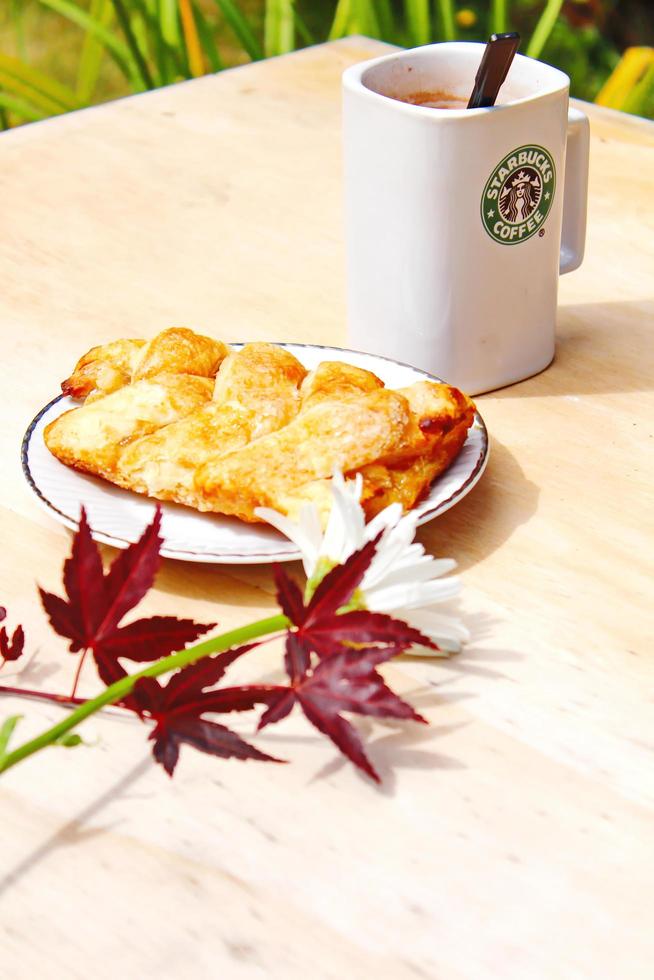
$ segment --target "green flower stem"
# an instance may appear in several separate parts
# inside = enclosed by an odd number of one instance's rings
[[[130,693],[138,680],[144,677],[155,677],[193,663],[202,658],[248,642],[256,638],[284,630],[290,625],[289,620],[281,613],[211,638],[178,652],[173,653],[140,671],[122,678],[105,689],[100,695],[83,703],[60,722],[0,758],[0,774],[58,739],[88,717],[107,705],[117,702]]]

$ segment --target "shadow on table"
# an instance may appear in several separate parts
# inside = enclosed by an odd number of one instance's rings
[[[439,557],[448,556],[456,558],[460,572],[489,556],[508,539],[518,527],[526,522],[536,512],[539,490],[537,485],[527,479],[513,454],[501,443],[490,433],[490,455],[486,471],[475,488],[456,506],[420,529],[417,538],[429,552]]]
[[[640,301],[571,305],[561,306],[558,311],[556,352],[554,361],[544,372],[521,383],[492,392],[483,398],[519,398],[614,393],[652,390],[654,386],[654,345],[652,341],[652,322],[654,318],[654,299]]]
[[[402,697],[420,714],[478,697],[475,691],[449,690],[463,677],[479,677],[485,680],[509,680],[502,665],[522,659],[519,652],[484,647],[484,640],[492,634],[493,619],[485,615],[467,618],[474,642],[459,655],[448,658],[401,657],[395,665],[416,682],[416,687],[402,692]],[[467,721],[424,726],[383,718],[365,718],[356,718],[356,727],[365,744],[365,750],[381,779],[379,786],[358,770],[356,775],[366,784],[385,796],[391,797],[396,793],[397,773],[402,770],[461,770],[467,768],[466,762],[440,751],[438,740],[466,726]],[[312,782],[329,777],[351,764],[343,755],[336,755],[313,776]],[[373,738],[377,726],[382,726],[387,730]]]
[[[403,769],[428,771],[433,770],[461,770],[467,768],[464,763],[441,752],[434,751],[434,741],[460,728],[462,724],[424,726],[413,724],[387,722],[385,727],[392,729],[368,742],[367,736],[372,727],[371,723],[366,719],[357,721],[357,731],[363,735],[366,751],[382,782],[375,784],[369,777],[357,769],[356,774],[366,786],[371,787],[382,795],[392,797],[396,791],[396,772]],[[313,777],[312,783],[329,777],[353,764],[340,753],[323,766]]]
[[[38,847],[0,877],[0,898],[16,883],[42,860],[57,849],[70,846],[106,833],[110,826],[94,827],[87,826],[88,821],[105,807],[110,802],[139,780],[152,766],[152,758],[149,754],[118,780],[105,792],[76,814]]]
[[[485,645],[493,638],[498,622],[497,618],[486,613],[474,613],[466,611],[461,616],[470,632],[470,640],[459,653],[451,656],[435,658],[408,654],[403,655],[394,662],[422,685],[404,696],[418,709],[437,705],[445,699],[450,703],[463,700],[476,695],[459,692],[453,695],[442,693],[450,682],[449,677],[471,676],[491,680],[508,680],[509,676],[503,666],[523,660],[524,654],[514,650],[499,649]],[[435,677],[433,667],[439,668]]]
[[[206,564],[165,559],[156,582],[157,589],[166,593],[221,603],[237,607],[254,608],[265,611],[277,609],[271,565],[228,565]],[[298,578],[302,577],[300,562],[290,562],[285,567]]]

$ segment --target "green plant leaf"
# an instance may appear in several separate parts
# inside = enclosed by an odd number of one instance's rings
[[[393,12],[390,0],[376,0],[375,6],[378,25],[379,24],[380,36],[383,40],[392,41],[396,39],[396,33]]]
[[[46,114],[79,108],[80,103],[74,92],[54,79],[17,59],[11,57],[0,52],[0,85],[11,94],[15,94],[20,98],[25,97]]]
[[[431,17],[429,0],[405,0],[405,7],[408,36],[409,42],[413,45],[420,45],[427,44],[431,38]]]
[[[623,111],[650,118],[654,118],[654,49],[652,52],[652,60],[640,79],[633,87],[626,97],[622,106]]]
[[[129,19],[131,29],[141,54],[153,73],[154,78],[156,74],[151,67],[152,57],[150,39],[147,21],[143,16],[143,12],[138,2],[131,0],[130,6]],[[160,82],[155,78],[155,84],[160,86]]]
[[[0,759],[6,755],[9,742],[16,726],[23,716],[21,715],[15,715],[7,718],[0,727]]]
[[[69,0],[37,0],[41,5],[53,10],[66,18],[99,39],[103,44],[121,70],[137,89],[141,91],[140,77],[128,46],[117,37],[114,33],[98,20]]]
[[[292,51],[295,46],[295,26],[293,10],[293,0],[266,0],[264,30],[264,52],[267,57],[280,55]]]
[[[103,44],[94,34],[87,32],[85,34],[77,72],[76,93],[79,100],[84,103],[90,102],[97,84],[105,48]],[[111,0],[91,0],[90,15],[105,27],[109,28],[113,17],[113,8]]]
[[[305,21],[301,16],[294,6],[294,18],[296,31],[298,36],[305,45],[312,45],[316,43],[316,39],[308,27]]]
[[[490,33],[507,33],[507,17],[506,0],[492,0],[491,5],[490,28]]]
[[[16,49],[20,58],[25,61],[27,57],[24,20],[25,7],[21,0],[11,0],[10,11],[11,21],[12,19],[16,41]]]
[[[232,0],[214,0],[234,34],[243,48],[253,61],[260,60],[263,56],[262,49],[247,18]]]
[[[145,88],[152,89],[156,86],[149,67],[141,50],[131,24],[128,10],[122,0],[112,0],[116,14],[117,19],[123,33],[132,58],[137,67],[140,76]]]
[[[0,106],[19,116],[22,120],[30,122],[41,120],[52,114],[40,110],[29,101],[9,95],[0,90]],[[58,114],[66,110],[59,110]]]
[[[383,22],[388,30],[390,9],[386,2],[378,3],[373,0],[339,0],[329,34],[330,41],[356,33],[381,39],[384,33]]]
[[[351,0],[338,0],[335,11],[332,23],[328,36],[328,40],[335,40],[343,37],[348,34],[352,17],[352,5]]]
[[[161,85],[169,84],[177,77],[182,77],[186,75],[183,59],[178,48],[168,43],[163,36],[157,5],[157,0],[131,0],[131,4],[139,14],[146,29],[153,52],[153,56],[156,67],[157,82]]]
[[[436,6],[439,14],[441,31],[444,40],[448,41],[455,40],[457,36],[457,32],[455,22],[455,13],[453,0],[436,0]]]
[[[381,30],[375,5],[373,0],[353,0],[354,14],[357,25],[357,30],[367,36],[377,38],[381,38]],[[405,1],[410,3],[410,0]]]
[[[38,113],[39,117],[58,114],[67,111],[59,103],[55,102],[44,96],[19,80],[6,73],[0,68],[0,90],[4,90],[7,95],[31,104]]]
[[[546,43],[554,27],[564,0],[548,0],[542,13],[535,27],[525,53],[528,57],[539,58]]]
[[[197,28],[203,50],[212,71],[217,72],[223,69],[224,66],[214,39],[213,29],[205,17],[196,0],[193,0],[193,10]]]
[[[166,43],[174,47],[178,46],[181,42],[181,35],[178,14],[177,0],[159,0],[159,23],[162,35]]]

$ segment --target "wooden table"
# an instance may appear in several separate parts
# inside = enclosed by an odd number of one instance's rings
[[[259,743],[294,760],[286,767],[223,762],[186,750],[173,782],[152,762],[139,724],[110,717],[86,723],[95,748],[49,751],[10,771],[1,782],[2,883],[0,975],[15,978],[393,978],[548,978],[650,978],[654,967],[652,888],[654,857],[653,657],[650,647],[652,520],[652,322],[654,286],[654,125],[588,106],[593,123],[588,253],[581,270],[562,280],[557,361],[540,377],[479,399],[494,442],[488,472],[468,499],[420,533],[433,552],[456,557],[463,568],[465,617],[475,637],[462,656],[448,663],[397,662],[391,678],[433,722],[428,731],[367,725],[372,757],[387,778],[379,791],[351,768],[298,717]],[[3,672],[2,681],[66,691],[75,665],[62,642],[48,631],[33,582],[58,590],[69,535],[37,507],[21,476],[18,452],[23,429],[83,349],[119,336],[149,336],[171,324],[189,324],[229,339],[281,339],[341,344],[345,340],[338,79],[345,66],[383,50],[366,39],[351,39],[21,129],[0,137],[1,190],[0,291],[4,388],[1,603],[28,628],[28,666]],[[206,567],[167,562],[145,611],[175,612],[232,626],[268,613],[274,606],[269,568]],[[61,716],[58,708],[4,698],[1,715],[24,712],[23,737]]]

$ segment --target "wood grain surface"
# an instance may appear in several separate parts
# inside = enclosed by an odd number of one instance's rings
[[[432,723],[431,727],[363,725],[385,785],[378,790],[346,764],[297,717],[259,741],[262,747],[294,761],[286,767],[223,762],[184,750],[174,781],[152,764],[141,725],[112,714],[85,724],[93,748],[49,750],[11,771],[1,780],[0,976],[21,978],[337,978],[557,980],[651,978],[653,969],[654,781],[652,610],[653,497],[654,125],[588,106],[592,125],[588,255],[580,270],[561,280],[557,358],[541,376],[478,399],[492,437],[491,461],[482,482],[459,506],[419,532],[429,549],[460,561],[465,588],[462,609],[474,639],[459,659],[437,664],[404,659],[388,672]],[[26,625],[29,655],[0,676],[3,682],[66,691],[75,666],[63,643],[48,631],[34,583],[57,590],[70,536],[38,508],[22,477],[18,451],[24,428],[83,350],[119,336],[150,336],[166,326],[184,324],[230,339],[345,343],[340,150],[340,73],[347,65],[380,52],[384,46],[358,37],[7,132],[0,136],[0,303],[3,369],[0,603]],[[168,561],[144,609],[218,620],[226,628],[265,614],[275,606],[269,568],[205,567]],[[23,712],[22,737],[60,717],[59,709],[3,697],[0,716]],[[277,661],[272,651],[261,655],[264,674]]]

